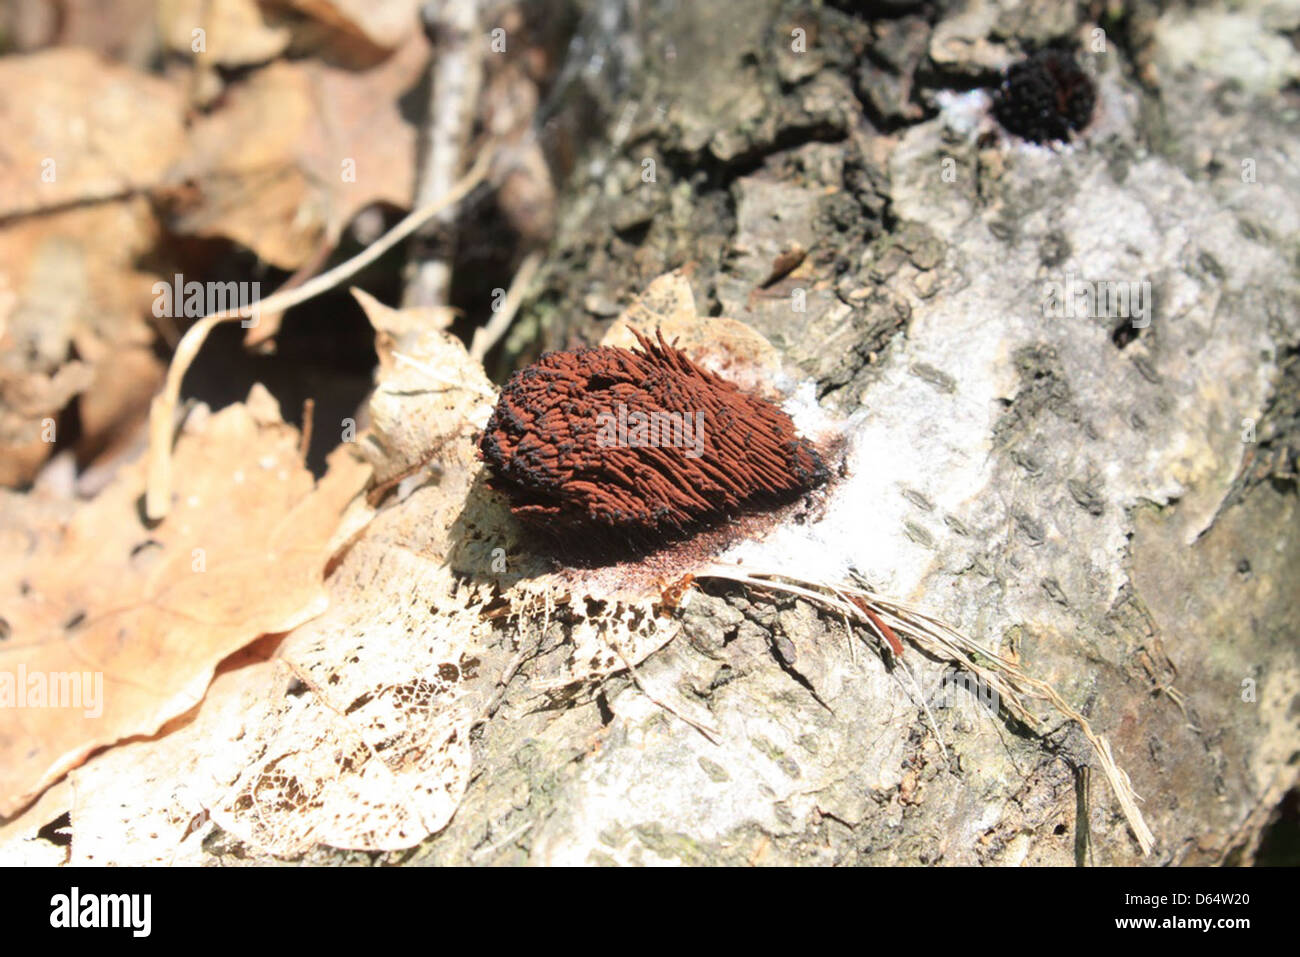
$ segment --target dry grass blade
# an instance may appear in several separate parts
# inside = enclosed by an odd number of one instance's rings
[[[933,616],[913,606],[879,595],[864,587],[860,579],[838,583],[798,580],[782,572],[768,572],[717,563],[696,574],[698,578],[713,577],[796,595],[876,628],[877,624],[854,599],[868,601],[874,614],[926,652],[959,664],[992,688],[1006,713],[1033,731],[1042,728],[1042,720],[1026,707],[1029,700],[1044,701],[1064,717],[1077,725],[1089,742],[1144,855],[1149,855],[1156,841],[1137,805],[1138,799],[1127,775],[1116,763],[1108,739],[1094,732],[1087,720],[1067,704],[1050,684],[1025,674],[1016,663],[985,648]]]

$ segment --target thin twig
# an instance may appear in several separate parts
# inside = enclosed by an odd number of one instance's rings
[[[538,270],[543,259],[539,252],[532,252],[524,259],[516,273],[500,306],[493,314],[488,323],[475,331],[471,342],[470,355],[481,362],[492,347],[505,334],[520,306],[527,290]]]
[[[541,641],[540,636],[537,641],[532,643],[521,639],[520,648],[508,663],[497,682],[497,688],[492,697],[474,721],[472,727],[482,724],[494,716],[504,699],[512,680],[527,659],[538,652]]]
[[[622,662],[635,685],[651,702],[668,713],[673,715],[692,727],[713,744],[718,744],[718,731],[705,725],[672,707],[652,693],[642,681],[631,661],[626,657],[616,641],[611,641],[611,646]]]
[[[482,81],[482,41],[478,27],[478,0],[437,1],[426,5],[426,20],[436,41],[429,68],[430,94],[420,160],[415,203],[419,205],[445,193],[452,182],[470,138]],[[455,209],[444,207],[420,232],[412,246],[402,306],[406,308],[447,306],[451,281]]]
[[[306,261],[277,289],[277,295],[301,286],[314,276],[328,260],[336,248],[336,242],[327,238],[322,241]],[[246,349],[253,349],[275,336],[278,332],[283,314],[283,310],[267,310],[261,307],[257,313],[257,322],[249,327],[245,335],[244,345]]]
[[[485,846],[471,852],[468,859],[472,862],[489,858],[497,852],[515,841],[535,825],[534,821],[527,821],[511,831],[506,836],[490,845]]]
[[[313,398],[307,397],[303,401],[302,419],[303,423],[299,439],[299,455],[301,460],[305,462],[309,453],[314,421],[315,402]]]

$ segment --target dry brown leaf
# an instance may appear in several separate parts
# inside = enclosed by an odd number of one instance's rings
[[[117,196],[154,187],[184,150],[183,99],[179,91],[168,83],[111,62],[85,49],[60,48],[38,53],[0,58],[0,127],[6,134],[0,153],[0,218]]]
[[[192,720],[155,739],[118,746],[76,770],[70,779],[75,792],[73,863],[126,864],[192,861],[210,820],[259,853],[294,857],[318,843],[380,851],[411,846],[445,825],[459,804],[470,771],[469,726],[494,691],[510,646],[488,647],[500,636],[480,612],[487,588],[462,581],[447,564],[463,507],[479,471],[468,421],[485,418],[493,400],[491,386],[457,339],[440,332],[426,332],[400,359],[391,353],[371,410],[390,425],[405,415],[419,420],[412,431],[390,427],[385,440],[405,460],[422,455],[438,474],[434,484],[365,524],[370,515],[344,517],[341,530],[366,529],[348,545],[328,583],[330,606],[323,615],[293,630],[282,642],[275,660],[229,671],[216,679]],[[457,388],[427,376],[431,368],[461,383]],[[422,404],[442,411],[441,415],[419,414]],[[368,305],[384,322],[383,307],[370,300]]]
[[[338,30],[383,50],[392,50],[401,45],[419,27],[418,11],[423,0],[281,0],[287,5],[327,26]]]
[[[310,692],[292,693],[296,679],[282,660],[222,673],[214,682],[195,720],[160,740],[126,744],[74,771],[70,779],[76,798],[72,812],[72,831],[78,835],[70,855],[73,864],[150,864],[199,863],[201,843],[214,822],[259,852],[289,858],[317,844],[365,849],[408,846],[450,820],[469,777],[468,723],[454,715],[445,723],[451,733],[440,739],[429,734],[440,725],[431,707],[440,679],[380,687],[374,699],[348,714],[332,711]]]
[[[24,370],[0,370],[0,486],[18,486],[30,482],[52,452],[57,434],[57,418],[63,407],[92,382],[93,372],[85,363],[68,362],[48,373]],[[0,349],[7,355],[16,355],[0,338]]]
[[[346,503],[360,487],[368,470],[344,454],[335,456],[330,473],[317,485],[299,460],[297,431],[281,422],[273,399],[257,386],[246,403],[213,414],[192,416],[177,444],[178,505],[164,523],[150,530],[142,524],[138,507],[143,487],[143,462],[125,471],[96,499],[78,507],[61,523],[29,517],[25,496],[6,497],[0,579],[10,636],[0,649],[0,694],[27,692],[26,707],[10,702],[0,726],[0,815],[14,812],[97,748],[134,735],[147,735],[199,703],[218,662],[261,634],[285,631],[321,612],[326,600],[321,578],[330,539]],[[84,694],[72,706],[34,706],[32,695],[43,688],[73,690],[71,674]]]
[[[111,5],[101,0],[60,0],[56,3],[9,3],[0,8],[0,33],[4,34],[11,50],[30,51],[53,46],[90,48],[110,58],[145,69],[157,53],[158,45],[154,17],[157,0],[115,0]],[[34,31],[28,26],[27,35],[23,37],[21,22],[24,18],[38,20],[40,25]],[[7,29],[14,20],[19,21],[18,30]]]
[[[156,185],[184,147],[180,96],[166,83],[107,61],[87,50],[62,49],[0,60],[0,83],[8,94],[0,104],[0,123],[9,135],[0,151],[0,360],[0,485],[29,483],[54,447],[60,415],[70,401],[96,383],[110,385],[93,396],[79,451],[87,457],[111,445],[141,420],[142,391],[156,385],[162,369],[149,348],[154,334],[147,323],[154,277],[137,270],[136,261],[156,244],[157,230],[148,201],[134,193]],[[126,382],[119,360],[126,355],[135,378]]]
[[[197,183],[201,199],[178,210],[172,224],[178,232],[231,238],[282,269],[297,269],[324,243],[333,243],[357,211],[377,201],[405,208],[412,201],[414,177],[415,130],[401,115],[398,100],[418,81],[428,58],[428,43],[418,34],[383,63],[366,71],[348,71],[311,62],[274,63],[232,90],[223,106],[194,125],[190,154],[170,171],[171,181]]]
[[[147,393],[160,379],[162,367],[150,348],[153,333],[144,319],[151,307],[154,276],[136,270],[134,263],[156,241],[156,228],[147,202],[142,198],[84,206],[14,220],[0,228],[0,290],[8,291],[0,305],[0,485],[18,485],[30,481],[54,447],[50,429],[72,397],[83,394],[81,454],[88,456],[109,446],[140,421],[147,406]]]
[[[142,345],[117,345],[103,350],[102,357],[96,361],[94,378],[80,396],[77,410],[82,432],[76,445],[77,459],[83,463],[95,462],[101,456],[110,456],[138,443],[141,436],[140,429],[147,423],[149,402],[164,380],[164,369],[153,349]]]
[[[198,59],[224,66],[240,66],[268,62],[287,48],[292,36],[288,27],[268,24],[265,10],[254,0],[158,0],[156,16],[159,30],[165,44],[174,51],[195,55]],[[195,51],[197,40],[202,40],[202,51]],[[196,36],[196,29],[204,32]]]

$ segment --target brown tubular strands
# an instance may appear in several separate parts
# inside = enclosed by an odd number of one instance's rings
[[[633,329],[640,348],[600,347],[550,353],[510,377],[479,442],[480,455],[492,471],[491,487],[507,493],[516,516],[552,530],[607,530],[641,543],[655,543],[677,538],[746,509],[783,503],[828,480],[829,472],[813,446],[796,434],[789,416],[770,402],[741,392],[736,385],[698,366],[657,334],[657,343]]]

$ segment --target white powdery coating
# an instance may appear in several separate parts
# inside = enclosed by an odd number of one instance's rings
[[[942,90],[936,93],[935,100],[940,110],[940,117],[948,128],[963,136],[973,136],[983,124],[992,105],[992,98],[988,92],[982,88],[964,92]]]
[[[987,553],[993,536],[1005,539],[1015,511],[1030,514],[1044,524],[1047,546],[1104,580],[1104,593],[1113,597],[1127,580],[1122,563],[1131,526],[1126,510],[1142,501],[1165,502],[1186,496],[1189,541],[1207,525],[1219,503],[1213,491],[1242,461],[1239,420],[1258,416],[1268,392],[1271,363],[1254,361],[1271,347],[1262,309],[1223,311],[1225,294],[1264,287],[1286,267],[1268,248],[1243,242],[1235,218],[1163,161],[1150,159],[1134,166],[1124,187],[1116,186],[1103,165],[1080,158],[1082,179],[1068,203],[1031,212],[1021,225],[1023,238],[1012,247],[962,234],[987,229],[983,219],[968,220],[947,238],[968,259],[961,267],[970,283],[945,295],[914,301],[911,328],[887,355],[881,377],[862,395],[861,410],[847,422],[849,475],[835,486],[824,517],[812,526],[784,526],[762,542],[742,544],[726,555],[751,567],[779,567],[805,577],[836,579],[852,564],[866,573],[875,586],[902,598],[913,597],[940,559],[908,533],[907,522],[928,532],[941,555],[955,542],[943,519],[950,514],[973,531],[970,554]],[[1049,413],[1033,454],[1041,458],[1046,478],[1033,482],[996,465],[992,429],[1020,388],[1014,357],[1019,349],[1044,345],[1054,349],[1071,398],[1096,437]],[[1042,306],[1047,281],[1064,282],[1071,272],[1079,279],[1152,282],[1155,299],[1152,324],[1163,348],[1151,361],[1162,381],[1148,382],[1132,360],[1146,347],[1140,341],[1121,351],[1109,339],[1117,319],[1049,317]],[[1102,516],[1090,516],[1066,495],[1066,478],[1099,476],[1107,504]],[[1059,267],[1045,271],[1039,264],[1038,239],[1051,225],[1068,235],[1072,253]],[[1234,270],[1222,289],[1211,289],[1188,269],[1204,250]],[[1090,527],[1086,538],[1105,547],[1091,555],[1071,552],[1077,525],[1104,522],[1104,535]],[[899,207],[906,217],[924,221],[930,193],[901,193]],[[798,394],[787,406],[801,431],[818,432],[817,418],[799,407],[810,397]],[[950,393],[914,373],[918,365],[938,370],[954,383]],[[1061,163],[1064,157],[1022,155],[1022,162]],[[903,492],[920,492],[934,509],[918,508]],[[1166,381],[1196,383],[1193,391],[1170,390]],[[1148,432],[1130,425],[1135,411],[1147,420]]]

